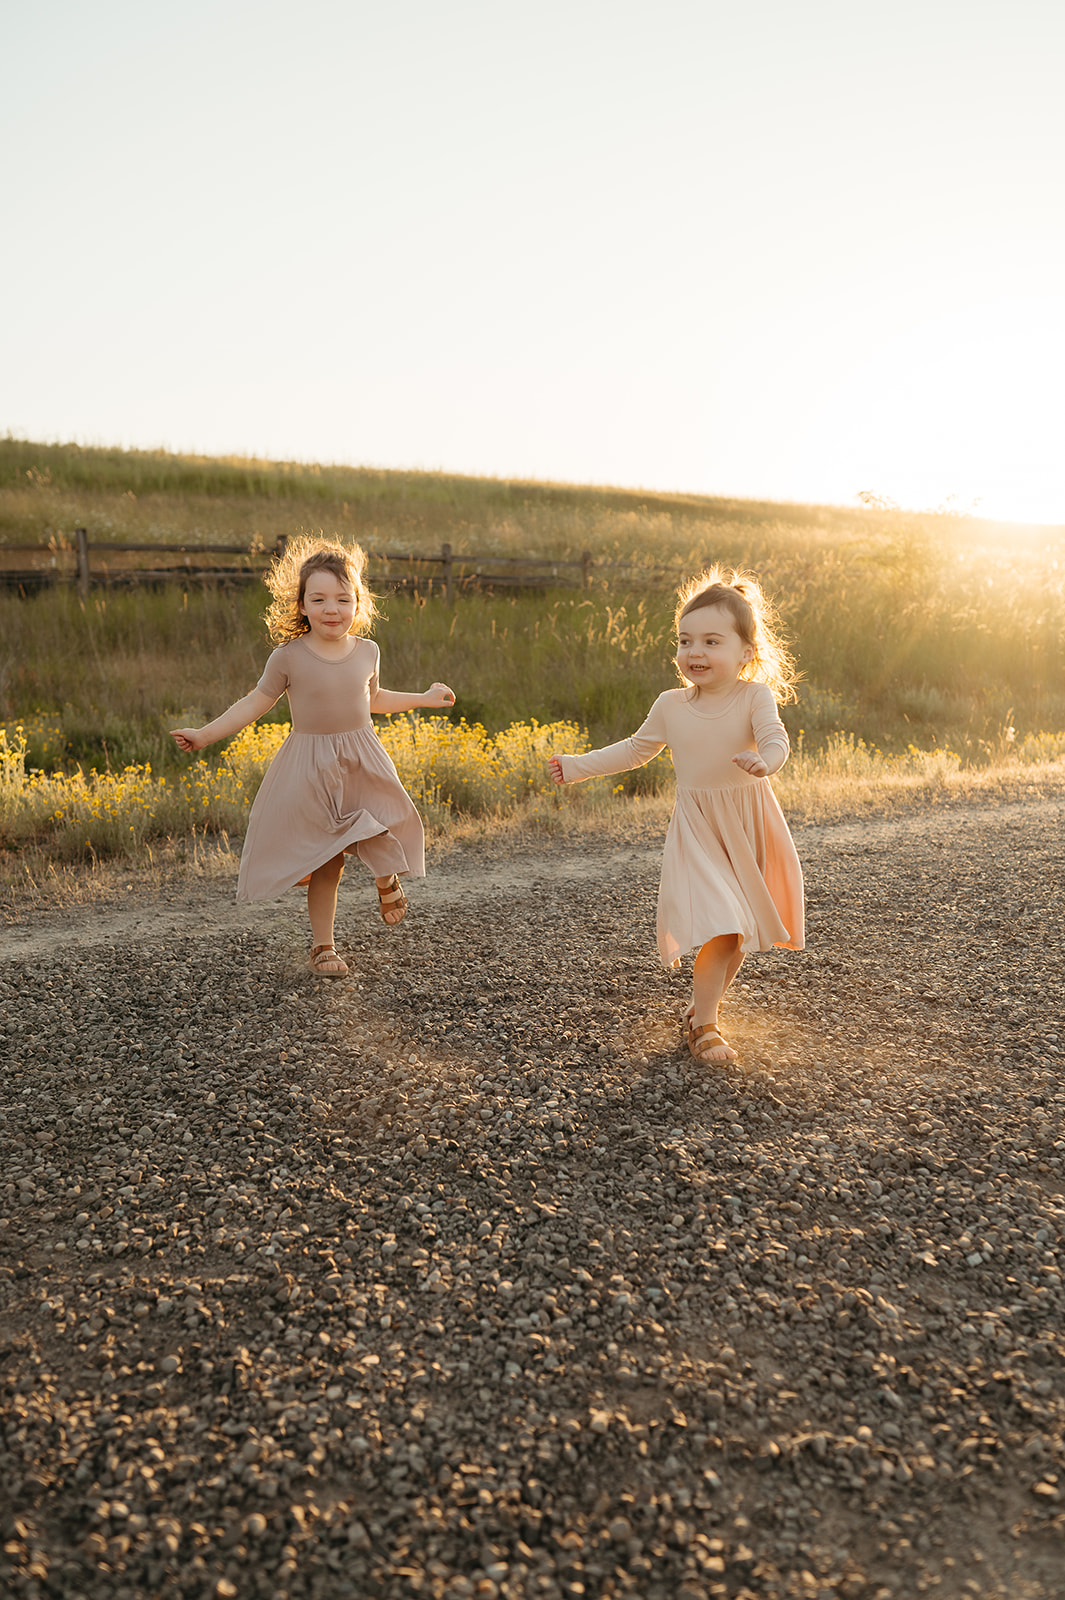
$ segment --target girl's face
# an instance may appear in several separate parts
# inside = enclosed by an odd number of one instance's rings
[[[299,604],[300,613],[307,618],[311,634],[321,642],[341,641],[349,632],[354,621],[356,610],[356,596],[351,584],[339,578],[330,570],[319,570],[312,573],[306,582],[303,601]]]
[[[741,638],[730,611],[723,605],[710,605],[689,612],[680,620],[676,660],[682,674],[699,692],[726,693],[734,687],[744,666],[752,660],[754,651]]]

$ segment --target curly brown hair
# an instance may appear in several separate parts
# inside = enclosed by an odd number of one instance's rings
[[[275,558],[263,580],[274,599],[264,615],[268,630],[275,644],[286,643],[310,631],[308,620],[301,610],[307,583],[314,572],[330,571],[342,582],[350,585],[356,600],[356,608],[350,634],[366,633],[378,611],[365,580],[366,555],[358,544],[349,545],[321,536],[300,535],[288,540],[284,552]]]
[[[678,633],[683,616],[701,607],[722,606],[731,614],[741,640],[752,650],[752,658],[739,673],[740,679],[767,684],[779,703],[797,699],[795,687],[800,675],[780,632],[780,624],[774,607],[753,575],[713,566],[691,579],[679,590],[674,622]]]

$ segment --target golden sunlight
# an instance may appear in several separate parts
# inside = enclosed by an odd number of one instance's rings
[[[950,508],[998,520],[1065,525],[1065,481],[1060,470],[1061,406],[1060,374],[1065,361],[1065,296],[978,302],[910,326],[856,358],[845,380],[824,396],[799,444],[805,470],[838,483],[842,465],[855,474],[854,493],[867,489],[907,510]],[[811,498],[821,498],[811,483]]]

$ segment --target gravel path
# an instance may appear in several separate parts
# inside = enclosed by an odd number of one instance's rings
[[[418,891],[401,930],[375,920],[372,885],[348,873],[339,930],[356,975],[336,985],[309,976],[299,901],[238,914],[227,882],[133,909],[40,918],[1,933],[0,1022],[8,1064],[0,1107],[5,1193],[0,1214],[0,1380],[5,1392],[0,1484],[0,1594],[85,1600],[628,1596],[646,1600],[908,1600],[917,1594],[1059,1600],[1065,1595],[1065,1349],[1061,1250],[1065,1213],[1063,794],[1017,804],[953,808],[796,833],[809,884],[809,952],[750,959],[726,1016],[744,1070],[697,1068],[676,1046],[686,980],[658,968],[652,942],[659,841],[651,837],[456,851]]]

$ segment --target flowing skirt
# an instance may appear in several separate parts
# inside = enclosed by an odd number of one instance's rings
[[[681,956],[719,935],[739,934],[743,952],[781,947],[796,950],[804,949],[804,905],[802,873],[790,832],[768,778],[715,789],[679,789],[667,834],[658,904],[658,948],[663,965],[671,966]]]
[[[291,732],[275,755],[253,804],[240,864],[237,901],[259,901],[275,898],[343,851],[356,854],[377,878],[396,873],[412,877],[424,877],[424,834],[419,814],[401,783],[394,765],[372,727],[328,736]]]

